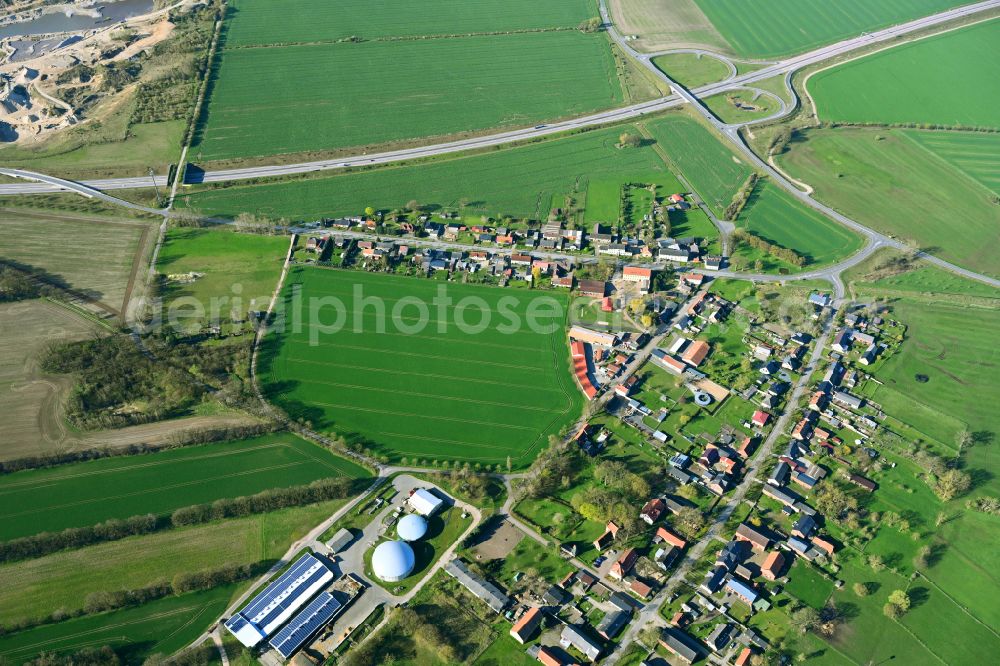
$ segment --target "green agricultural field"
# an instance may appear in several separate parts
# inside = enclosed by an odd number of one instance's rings
[[[8,625],[24,618],[43,618],[60,608],[74,611],[83,608],[87,595],[93,592],[141,588],[160,580],[170,580],[178,573],[188,573],[217,568],[226,563],[271,565],[285,553],[288,547],[345,504],[346,500],[335,500],[255,516],[172,530],[100,544],[0,566],[0,623]]]
[[[705,104],[712,113],[724,123],[739,123],[762,119],[775,114],[780,108],[779,102],[771,96],[748,90],[738,90],[711,96],[704,100]]]
[[[682,115],[673,115],[646,124],[647,129],[700,196],[717,215],[721,215],[739,189],[751,173],[750,167],[741,161],[708,129],[693,119]]]
[[[861,247],[862,239],[851,231],[839,225],[817,212],[806,207],[772,184],[766,183],[757,187],[738,217],[737,224],[775,244],[794,250],[806,258],[806,266],[827,264],[851,255]]]
[[[168,281],[164,297],[168,307],[172,301],[189,302],[192,298],[209,311],[213,301],[218,303],[220,314],[224,317],[237,308],[241,317],[250,308],[265,309],[277,284],[290,240],[287,236],[272,237],[237,233],[226,230],[213,230],[194,228],[173,228],[168,231],[157,260],[157,270],[163,275],[202,274],[193,282]]]
[[[211,502],[221,498],[250,495],[267,489],[303,485],[322,478],[340,476],[361,479],[369,476],[366,470],[319,447],[289,434],[275,434],[239,441],[181,448],[147,455],[119,457],[5,475],[0,481],[0,541],[38,533],[96,524],[105,520],[149,513],[163,516],[180,507]]]
[[[293,294],[300,291],[304,322],[297,321],[266,338],[259,371],[269,398],[294,417],[310,421],[314,427],[366,442],[392,460],[411,458],[503,463],[510,457],[516,467],[528,465],[550,436],[574,421],[581,411],[582,395],[571,377],[564,327],[568,309],[565,295],[542,294],[366,273],[298,267],[290,271],[283,295],[287,311],[294,312]],[[537,320],[536,332],[528,328],[529,313],[545,307],[550,316]],[[441,287],[453,304],[436,302]],[[421,328],[421,307],[429,308]],[[478,332],[468,328],[481,323]]]
[[[928,263],[921,262],[910,270],[887,277],[875,279],[872,271],[882,262],[897,254],[896,252],[884,251],[874,254],[874,259],[859,265],[844,275],[845,281],[853,282],[857,288],[867,291],[877,290],[881,292],[887,291],[976,297],[987,298],[1000,298],[1000,291],[985,283],[969,280]]]
[[[995,194],[978,182],[972,174],[986,172],[970,165],[967,172],[925,148],[921,141],[927,138],[937,139],[939,132],[839,128],[841,129],[809,131],[778,158],[782,169],[812,186],[818,199],[865,225],[895,236],[912,240],[942,258],[980,272],[1000,275],[1000,264],[993,249],[999,208],[991,201]],[[987,134],[955,133],[975,146],[976,154],[988,154],[998,141]]]
[[[706,84],[724,80],[729,74],[729,69],[723,61],[710,56],[691,53],[676,53],[656,57],[652,59],[653,64],[675,81],[686,88],[692,89]]]
[[[103,303],[111,310],[122,312],[126,295],[130,293],[134,267],[145,247],[145,240],[150,228],[149,223],[93,218],[72,214],[61,214],[0,208],[0,259],[28,269],[41,271],[52,283],[81,291],[87,296]]]
[[[630,127],[589,132],[528,145],[414,165],[393,166],[365,172],[341,174],[327,177],[196,191],[179,202],[211,215],[234,217],[245,211],[276,217],[283,216],[298,220],[310,220],[358,213],[368,206],[386,210],[402,207],[413,198],[425,206],[500,217],[506,215],[539,219],[547,214],[554,197],[583,193],[589,181],[607,183],[613,190],[636,176],[667,178],[669,174],[653,147],[621,149],[615,147],[620,134]],[[616,219],[618,207],[616,195],[608,195],[604,208],[612,207]]]
[[[229,4],[224,42],[228,48],[278,44],[328,42],[355,36],[368,40],[389,37],[408,37],[426,35],[453,35],[482,32],[500,32],[557,28],[575,28],[583,21],[598,14],[593,0],[563,0],[540,3],[530,0],[512,0],[503,4],[488,0],[438,0],[431,4],[389,0],[373,3],[362,0],[349,0],[333,3],[323,0],[232,0]]]
[[[987,133],[904,131],[903,135],[910,139],[937,157],[945,161],[957,170],[978,182],[1000,197],[1000,133]]]
[[[63,621],[0,637],[0,656],[5,663],[18,664],[34,659],[42,652],[57,654],[71,654],[85,648],[111,647],[119,653],[122,663],[139,664],[154,654],[169,655],[187,646],[219,618],[238,591],[238,586],[230,585],[204,591],[168,597],[136,607]]]
[[[167,174],[170,165],[178,161],[186,121],[180,120],[128,125],[129,113],[120,113],[102,121],[102,126],[89,125],[63,133],[57,133],[37,147],[7,146],[0,148],[0,162],[5,166],[25,169],[73,179],[112,177],[134,177],[147,176],[151,167],[159,174]]]
[[[995,405],[1000,403],[1000,386],[995,380],[994,368],[1000,360],[1000,353],[994,341],[994,332],[1000,324],[1000,309],[976,307],[918,298],[898,298],[892,302],[893,316],[907,325],[906,337],[899,351],[875,372],[877,378],[908,399],[899,401],[902,408],[907,402],[926,406],[965,423],[971,431],[1000,432]],[[941,441],[953,443],[956,432],[936,434]],[[909,421],[907,413],[894,413],[904,423]],[[929,379],[924,382],[917,380],[917,375],[924,375]],[[880,401],[880,392],[876,391],[872,399]]]
[[[988,83],[1000,79],[1000,58],[985,56],[996,53],[996,45],[1000,39],[1000,21],[994,20],[901,46],[818,73],[809,79],[808,88],[816,103],[819,115],[823,120],[857,123],[909,123],[1000,128],[1000,90]]]
[[[504,127],[525,126],[621,105],[624,98],[606,35],[568,30],[450,38],[224,49],[213,73],[208,105],[190,155],[196,161],[335,150]]]
[[[743,0],[695,0],[712,24],[731,46],[734,53],[744,57],[765,58],[801,52],[857,35],[945,10],[962,3],[951,0],[882,0],[878,2],[863,0],[842,0],[832,3],[827,0],[774,0],[750,2]]]

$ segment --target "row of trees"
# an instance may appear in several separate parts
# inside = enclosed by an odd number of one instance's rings
[[[259,565],[229,563],[216,568],[186,573],[179,573],[170,581],[160,579],[141,588],[91,592],[87,595],[81,608],[74,611],[58,610],[44,618],[27,618],[0,627],[0,635],[21,631],[31,627],[63,621],[71,618],[89,615],[140,605],[172,595],[179,595],[189,592],[199,591],[246,580],[263,572],[265,567]]]
[[[234,518],[269,512],[290,507],[307,505],[329,500],[349,497],[355,490],[354,480],[341,477],[321,479],[306,485],[266,490],[253,495],[233,498],[223,498],[209,504],[202,504],[181,508],[174,511],[170,518],[170,524],[176,527],[198,524],[228,518]]]
[[[745,243],[791,265],[798,267],[804,266],[807,262],[806,258],[795,251],[770,242],[744,228],[739,228],[734,231],[733,235],[734,241]]]
[[[147,534],[166,529],[203,523],[228,518],[240,517],[269,512],[284,508],[312,504],[324,501],[349,497],[356,491],[354,480],[345,478],[329,478],[318,480],[306,485],[266,490],[251,496],[220,499],[212,503],[189,506],[175,510],[169,520],[152,514],[109,520],[93,526],[69,528],[55,533],[46,532],[0,543],[0,563],[38,557],[62,550],[79,548],[97,543],[119,540],[131,536]]]
[[[247,438],[275,431],[276,425],[269,423],[254,423],[256,424],[227,426],[216,428],[193,428],[174,432],[164,442],[157,444],[146,443],[132,444],[123,447],[109,446],[98,448],[83,449],[40,456],[32,456],[6,461],[0,461],[0,475],[20,471],[53,467],[71,463],[95,460],[104,458],[142,455],[185,446]]]
[[[47,289],[20,271],[0,263],[0,302],[10,302],[37,298],[48,293]]]
[[[734,195],[733,199],[724,212],[725,219],[730,220],[735,220],[748,201],[754,190],[759,179],[758,174],[752,173],[738,192]]]

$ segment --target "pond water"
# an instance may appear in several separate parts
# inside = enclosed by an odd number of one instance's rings
[[[83,31],[128,18],[145,14],[152,10],[154,0],[119,0],[98,4],[95,8],[99,8],[102,16],[96,17],[80,14],[69,16],[61,12],[47,13],[33,20],[8,25],[0,26],[0,39],[15,36],[27,36],[52,33]]]

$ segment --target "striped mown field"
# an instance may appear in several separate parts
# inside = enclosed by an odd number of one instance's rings
[[[309,420],[314,427],[365,441],[394,460],[404,457],[503,464],[509,455],[516,466],[528,465],[549,437],[579,416],[582,399],[571,378],[565,330],[566,295],[466,285],[379,274],[299,267],[291,270],[282,296],[290,313],[294,311],[293,294],[300,294],[304,318],[267,337],[258,369],[270,399],[293,416]],[[532,312],[546,315],[537,320],[550,330],[533,331],[527,324]],[[439,285],[450,304],[442,304]]]
[[[625,96],[607,35],[577,29],[582,21],[598,14],[594,0],[492,3],[483,0],[418,3],[389,0],[377,3],[354,1],[343,3],[245,0],[229,4],[220,47],[213,64],[206,104],[192,148],[192,158],[199,161],[232,160],[256,156],[314,154],[364,146],[388,145],[498,128],[524,126],[622,105]]]
[[[38,533],[96,524],[105,520],[149,513],[163,515],[181,507],[210,502],[222,498],[250,495],[267,489],[301,485],[326,477],[362,478],[369,475],[366,470],[319,447],[289,434],[273,434],[246,440],[182,448],[145,455],[118,457],[0,476],[0,541]]]

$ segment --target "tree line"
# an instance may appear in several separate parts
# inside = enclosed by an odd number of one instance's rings
[[[57,623],[68,619],[142,605],[171,595],[178,596],[186,593],[206,590],[250,579],[265,572],[267,568],[266,563],[246,564],[228,563],[219,567],[192,572],[177,573],[172,580],[160,579],[140,588],[90,592],[86,597],[82,608],[72,611],[58,610],[43,618],[27,618],[0,626],[0,636],[47,624]]]
[[[40,284],[24,273],[0,261],[0,302],[12,302],[37,298],[50,293],[51,289]]]
[[[730,220],[735,220],[748,202],[759,180],[759,175],[755,172],[750,174],[746,181],[739,191],[734,195],[733,199],[724,212],[725,219]]]
[[[797,267],[803,267],[807,262],[805,257],[794,250],[773,243],[743,228],[738,228],[733,233],[733,239],[738,242],[742,242],[747,244],[756,249],[760,250],[773,257]]]
[[[99,543],[118,540],[132,536],[142,535],[177,527],[194,525],[229,518],[243,517],[291,507],[307,505],[329,500],[346,498],[355,493],[357,480],[340,477],[321,479],[306,485],[266,490],[249,496],[219,499],[211,503],[194,505],[177,509],[168,518],[151,514],[109,520],[92,526],[68,528],[59,532],[45,532],[0,543],[0,563],[40,557],[62,550],[79,548]]]
[[[178,431],[174,433],[165,441],[159,444],[145,443],[133,444],[122,447],[109,446],[76,450],[45,455],[31,456],[0,462],[0,475],[21,471],[54,467],[66,464],[96,460],[105,458],[144,455],[182,447],[223,441],[243,439],[277,431],[278,427],[270,422],[240,426],[229,426],[217,428],[198,428]]]

